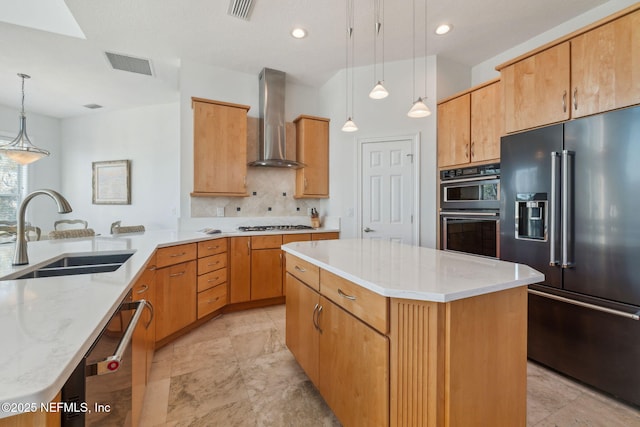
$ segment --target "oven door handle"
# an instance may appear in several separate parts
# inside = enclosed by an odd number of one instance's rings
[[[114,354],[98,362],[86,366],[86,376],[101,375],[112,373],[117,371],[120,366],[124,353],[132,338],[138,323],[147,304],[146,300],[137,300],[139,301],[123,303],[118,310],[136,310],[127,328],[122,337]]]
[[[500,213],[494,212],[480,212],[460,211],[441,211],[440,214],[442,216],[467,216],[472,217],[477,216],[498,217]]]
[[[460,183],[469,182],[489,180],[499,179],[501,175],[484,175],[482,176],[466,178],[463,178],[447,180],[443,180],[442,179],[441,184],[445,186],[452,183]]]

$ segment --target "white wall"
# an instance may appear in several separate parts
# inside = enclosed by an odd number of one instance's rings
[[[611,0],[604,4],[580,15],[550,30],[532,38],[524,43],[518,45],[496,56],[477,65],[472,68],[472,86],[485,82],[499,76],[499,74],[494,68],[501,64],[575,31],[590,24],[608,16],[620,10],[637,3],[637,0]]]
[[[37,189],[46,188],[61,191],[60,168],[61,157],[60,148],[60,136],[61,132],[60,123],[58,119],[31,113],[27,109],[26,114],[27,118],[26,122],[27,134],[34,145],[50,151],[51,155],[27,166],[28,182],[27,193]],[[55,203],[47,197],[38,196],[30,203],[27,209],[27,220],[33,224],[41,227],[53,223],[57,216]],[[19,130],[19,108],[13,108],[0,105],[0,133],[6,136],[15,137]]]
[[[340,71],[321,88],[320,93],[322,115],[330,118],[330,180],[331,196],[326,207],[329,215],[341,217],[342,237],[349,238],[358,236],[356,212],[357,212],[357,155],[358,140],[371,137],[378,137],[420,134],[421,154],[420,210],[421,216],[420,245],[435,247],[436,203],[436,57],[428,57],[427,72],[427,104],[434,114],[426,118],[412,119],[406,115],[416,97],[424,94],[423,60],[417,61],[418,76],[416,86],[417,93],[413,93],[412,70],[412,61],[400,61],[385,64],[385,86],[391,95],[382,100],[372,100],[367,96],[373,85],[373,69],[371,66],[354,68],[355,95],[354,100],[353,119],[360,129],[354,133],[345,133],[340,130],[347,117],[345,101],[345,70]]]
[[[62,173],[62,193],[67,197],[73,208],[73,212],[65,216],[70,219],[79,218],[88,220],[90,225],[97,233],[109,234],[111,222],[122,219],[123,225],[143,224],[148,229],[167,229],[176,227],[178,218],[180,141],[179,126],[179,103],[172,103],[88,115],[62,120],[62,160],[60,166]],[[131,159],[131,205],[92,205],[92,162]]]

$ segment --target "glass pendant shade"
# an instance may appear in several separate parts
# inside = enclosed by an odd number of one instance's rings
[[[385,98],[389,95],[388,91],[384,87],[382,83],[382,81],[378,81],[376,85],[374,87],[369,94],[369,97],[373,99],[381,99]]]
[[[423,100],[420,96],[414,103],[408,113],[407,112],[408,117],[415,118],[420,118],[430,116],[431,112],[427,105],[423,101]]]
[[[345,123],[342,128],[342,131],[347,132],[353,132],[358,130],[358,128],[354,121],[353,121],[350,116]]]
[[[49,151],[37,147],[32,144],[28,137],[26,127],[26,117],[24,111],[24,80],[30,78],[30,76],[23,74],[18,74],[22,80],[22,106],[20,116],[20,127],[18,135],[9,143],[4,145],[0,145],[0,154],[3,154],[12,160],[22,165],[28,164],[50,155]]]
[[[29,139],[26,130],[26,117],[21,114],[20,121],[20,131],[16,138],[8,144],[0,146],[0,153],[2,153],[12,160],[22,165],[29,164],[51,154],[47,150],[41,149],[33,145]]]

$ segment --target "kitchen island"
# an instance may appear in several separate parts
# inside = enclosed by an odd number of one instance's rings
[[[53,400],[75,368],[89,349],[122,301],[145,271],[145,266],[158,250],[184,245],[195,244],[218,239],[232,239],[236,237],[282,235],[293,237],[298,231],[227,232],[211,235],[194,231],[164,230],[114,236],[97,236],[92,238],[47,240],[29,243],[28,249],[30,265],[12,266],[14,244],[0,244],[0,322],[3,332],[3,349],[0,353],[0,401],[8,406],[0,408],[0,419],[31,411],[33,407]],[[64,255],[117,253],[133,252],[132,256],[115,272],[23,279],[14,279],[25,271],[47,264],[50,260]],[[334,234],[340,230],[331,228],[302,231],[313,235]]]
[[[343,425],[442,426],[495,425],[526,426],[526,381],[527,285],[543,281],[544,275],[526,266],[492,259],[374,240],[345,240],[285,244],[287,277],[287,345]]]

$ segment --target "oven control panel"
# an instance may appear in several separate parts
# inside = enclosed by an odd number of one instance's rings
[[[489,175],[500,175],[500,165],[498,162],[497,164],[493,164],[446,170],[442,170],[440,173],[441,180],[445,180],[465,178],[478,177]]]

